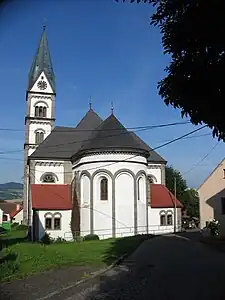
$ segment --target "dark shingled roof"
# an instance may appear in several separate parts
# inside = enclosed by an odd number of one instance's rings
[[[150,154],[150,155],[147,159],[148,162],[155,162],[162,163],[166,163],[167,161],[165,160],[156,152],[150,147],[139,137],[133,132],[132,133],[133,137],[138,140],[139,140],[140,143],[143,144],[143,148],[145,146],[149,152]]]
[[[56,126],[53,130],[49,135],[30,156],[31,159],[53,158],[60,159],[70,159],[72,155],[78,151],[83,144],[83,142],[88,140],[93,131],[92,130],[98,127],[102,122],[102,120],[91,108],[84,117],[79,123],[76,128],[66,127],[62,127]]]
[[[53,90],[54,93],[55,91],[55,76],[53,70],[48,43],[45,29],[44,29],[40,40],[38,48],[31,67],[29,75],[28,84],[28,90],[30,90],[33,86],[35,82],[43,71],[44,71],[45,74]]]
[[[72,156],[76,155],[81,151],[105,149],[113,149],[117,148],[128,149],[135,149],[141,151],[145,151],[149,152],[148,163],[166,163],[166,161],[158,154],[154,151],[139,137],[133,132],[127,130],[112,113],[104,122],[91,108],[79,123],[76,128],[56,126],[47,138],[46,138],[32,154],[29,158],[34,159],[55,159],[70,160]]]
[[[114,149],[133,149],[145,151],[148,151],[148,149],[144,143],[142,143],[140,139],[134,138],[131,132],[128,131],[119,121],[112,113],[107,119],[105,119],[97,129],[90,137],[90,141],[84,144],[80,150],[87,151],[87,150]]]

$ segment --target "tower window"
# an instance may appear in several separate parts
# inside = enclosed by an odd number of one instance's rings
[[[35,106],[35,117],[46,117],[47,115],[47,108],[44,106],[37,106],[39,105]]]
[[[42,143],[44,139],[44,132],[37,131],[35,134],[35,143],[38,144]]]
[[[103,200],[108,200],[108,182],[107,178],[103,177],[100,182],[100,199]]]

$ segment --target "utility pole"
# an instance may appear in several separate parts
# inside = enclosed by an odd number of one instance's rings
[[[176,199],[177,195],[176,197],[177,193],[177,179],[175,175],[174,180],[174,198],[175,196],[174,205],[174,232],[176,232],[177,214],[177,210]]]

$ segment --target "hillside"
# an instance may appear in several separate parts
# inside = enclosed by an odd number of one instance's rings
[[[7,182],[9,183],[0,184],[0,200],[10,200],[15,199],[22,198],[23,194],[23,184],[14,182]]]
[[[9,183],[0,184],[0,189],[19,189],[19,190],[23,189],[23,184],[14,182],[7,182]]]

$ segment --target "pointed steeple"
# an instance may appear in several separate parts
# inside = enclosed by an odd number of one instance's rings
[[[42,72],[44,72],[51,86],[54,93],[55,93],[55,76],[53,70],[48,44],[46,32],[46,27],[44,24],[42,34],[37,51],[35,56],[29,73],[28,86],[28,90],[30,90],[33,86],[35,82],[38,78]]]

